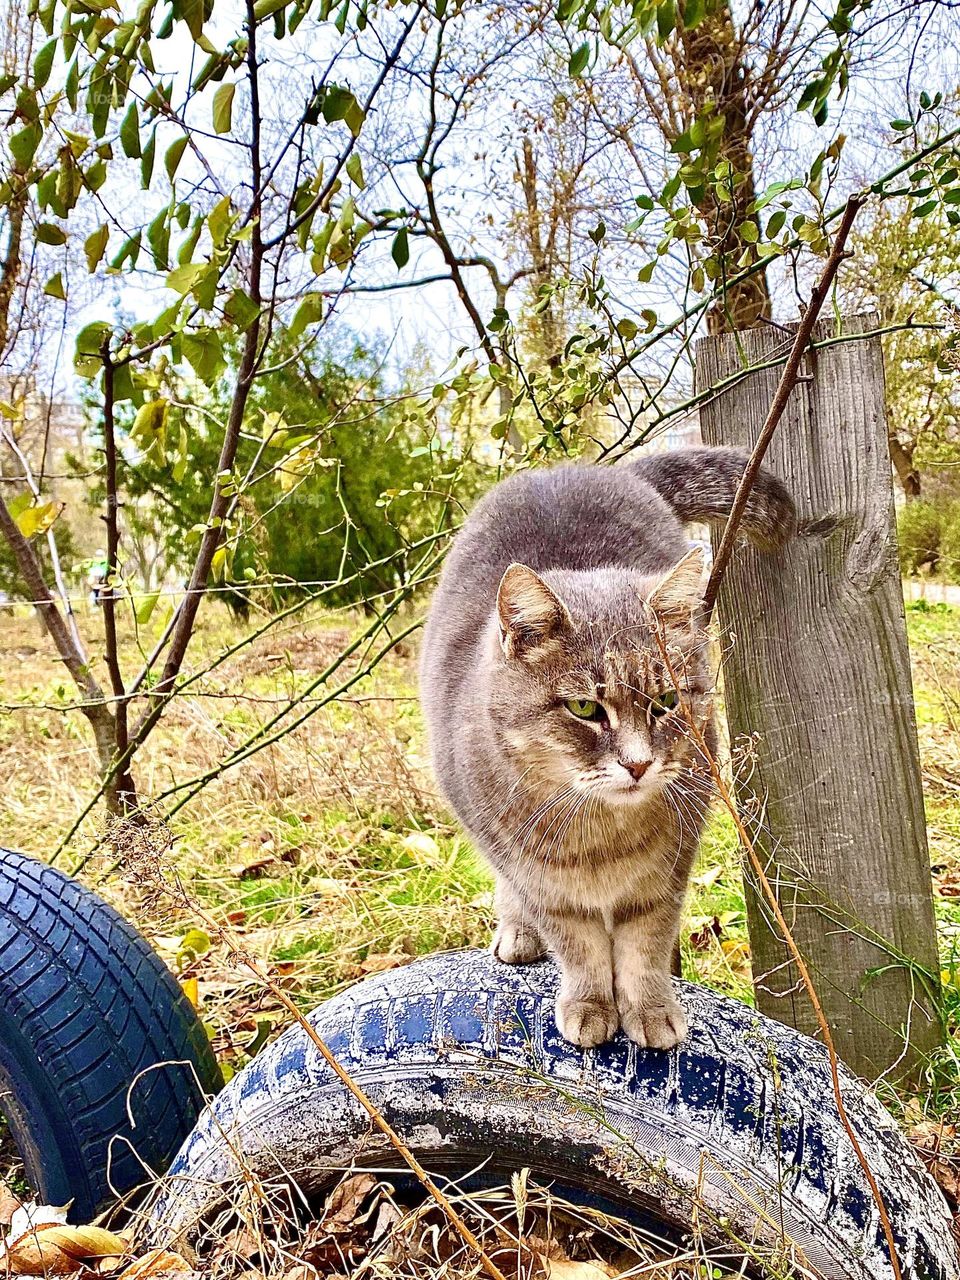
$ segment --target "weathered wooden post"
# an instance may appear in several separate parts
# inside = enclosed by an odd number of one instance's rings
[[[802,533],[783,554],[767,558],[745,544],[737,549],[718,598],[726,710],[732,744],[756,734],[749,766],[740,769],[737,800],[755,824],[757,847],[815,983],[839,1053],[863,1077],[908,1076],[942,1036],[933,1008],[939,968],[907,640],[897,555],[880,340],[872,337],[812,350],[766,457],[766,464],[788,484],[798,505]],[[747,879],[748,922],[758,1005],[764,1012],[813,1034],[817,1031],[811,1005],[756,886]],[[700,408],[704,442],[752,447],[775,392],[779,367],[754,371]],[[792,332],[766,327],[701,339],[696,352],[696,389],[703,391],[742,369],[784,358]],[[845,337],[876,329],[878,321],[871,315],[844,320]],[[836,337],[835,321],[825,321],[814,330],[814,343]]]

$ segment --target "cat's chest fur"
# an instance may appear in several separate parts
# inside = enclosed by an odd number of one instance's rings
[[[658,902],[677,895],[688,873],[691,850],[676,819],[667,806],[655,799],[650,805],[619,813],[594,810],[573,837],[553,847],[535,838],[522,850],[508,827],[488,834],[484,844],[492,862],[532,906],[576,914],[601,914],[609,924],[618,912],[639,902]]]

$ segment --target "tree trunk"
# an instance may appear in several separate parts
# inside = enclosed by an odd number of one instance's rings
[[[739,260],[749,246],[739,232],[756,193],[750,117],[747,102],[747,71],[743,56],[743,41],[735,29],[729,4],[722,3],[691,30],[681,28],[677,53],[679,77],[689,99],[689,118],[722,117],[724,124],[717,159],[730,162],[735,179],[731,201],[719,201],[709,187],[697,205],[728,279],[740,272]],[[771,313],[770,294],[765,270],[760,270],[748,279],[730,284],[708,313],[708,327],[712,334],[754,327]]]
[[[921,479],[918,471],[913,464],[913,449],[904,446],[891,431],[888,436],[891,459],[897,476],[905,496],[908,501],[919,499],[921,495]]]

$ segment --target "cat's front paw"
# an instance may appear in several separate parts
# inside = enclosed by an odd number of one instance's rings
[[[560,997],[556,1005],[556,1022],[562,1036],[567,1040],[583,1048],[595,1047],[608,1041],[616,1031],[620,1020],[614,1002],[598,998],[576,999]]]
[[[494,958],[506,964],[517,965],[529,964],[543,957],[546,951],[543,941],[535,929],[528,925],[508,920],[500,921],[495,933],[491,948]]]
[[[672,1049],[687,1036],[688,1026],[683,1009],[671,993],[656,999],[649,999],[642,1003],[621,1005],[620,1014],[621,1023],[627,1036],[639,1046],[663,1050]]]

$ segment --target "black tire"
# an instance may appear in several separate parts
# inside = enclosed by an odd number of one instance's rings
[[[205,1096],[222,1088],[222,1078],[206,1034],[182,989],[144,939],[96,894],[56,870],[24,855],[0,849],[0,1103],[30,1182],[44,1203],[59,1205],[74,1200],[71,1221],[86,1222],[110,1202],[151,1180],[148,1170],[163,1172],[196,1120]]]
[[[690,984],[677,984],[691,1024],[689,1039],[674,1052],[640,1051],[620,1034],[607,1046],[584,1053],[561,1039],[553,1015],[557,971],[548,963],[511,969],[476,951],[435,956],[366,980],[318,1009],[311,1019],[326,1043],[431,1171],[460,1174],[482,1162],[499,1175],[527,1166],[534,1174],[614,1203],[639,1220],[665,1225],[678,1237],[691,1230],[695,1189],[699,1186],[699,1219],[707,1239],[740,1238],[775,1251],[785,1235],[800,1247],[809,1267],[832,1280],[884,1280],[892,1274],[874,1201],[834,1102],[827,1056],[817,1043],[731,1000]],[[350,1162],[379,1167],[396,1159],[300,1027],[293,1027],[260,1054],[218,1097],[180,1153],[151,1218],[157,1243],[196,1233],[197,1224],[228,1197],[239,1176],[234,1150],[241,1152],[246,1168],[270,1183],[290,1175],[309,1196]],[[843,1098],[894,1225],[903,1277],[912,1280],[956,1280],[960,1273],[945,1200],[891,1119],[864,1086],[843,1070]]]

